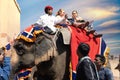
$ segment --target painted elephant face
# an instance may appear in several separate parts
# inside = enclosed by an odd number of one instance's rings
[[[34,65],[34,61],[35,57],[34,56],[35,52],[35,48],[33,43],[29,43],[24,41],[25,40],[16,40],[14,44],[14,47],[18,56],[19,56],[19,61],[18,62],[19,66],[23,68],[28,67],[30,67]]]
[[[38,35],[35,42],[34,43],[30,43],[26,42],[23,40],[16,40],[14,44],[14,47],[16,51],[18,56],[19,56],[19,60],[18,62],[19,66],[16,68],[20,68],[20,69],[16,71],[20,71],[22,66],[22,68],[27,68],[32,64],[37,65],[37,72],[35,73],[35,77],[36,77],[40,80],[39,77],[40,75],[42,80],[63,80],[65,74],[66,76],[66,74],[70,75],[65,71],[69,71],[69,58],[67,54],[69,54],[70,53],[69,46],[65,46],[62,42],[61,37],[60,40],[58,36],[58,38],[55,43],[54,41],[53,43],[53,39],[50,37],[43,34],[39,34],[41,35]],[[66,78],[68,79],[69,76]],[[56,46],[55,44],[56,42]],[[62,73],[59,73],[60,72]],[[58,79],[55,79],[56,78]]]
[[[25,40],[19,39],[21,40],[16,40],[14,44],[14,47],[19,57],[19,64],[23,66],[23,65],[27,66],[33,64],[33,63],[37,64],[42,61],[44,61],[50,59],[51,56],[53,56],[53,45],[52,41],[48,38],[46,38],[46,37],[42,35],[43,36],[39,35],[41,36],[37,37],[36,41],[32,43],[24,41]],[[47,53],[47,57],[46,55]]]

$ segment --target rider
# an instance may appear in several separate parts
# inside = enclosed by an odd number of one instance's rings
[[[57,29],[56,30],[55,24],[56,24],[62,21],[63,20],[65,19],[63,18],[57,18],[51,14],[53,14],[53,7],[48,5],[49,6],[47,6],[44,8],[45,14],[41,16],[40,17],[38,21],[36,23],[44,28],[45,32],[47,32],[49,34],[54,34],[55,33]]]
[[[61,19],[65,19],[63,20],[59,23],[56,25],[64,26],[62,27],[67,27],[69,24],[69,22],[67,18],[67,15],[63,9],[59,9],[56,15],[56,18]]]
[[[72,18],[68,19],[72,25],[74,25],[76,27],[84,28],[89,25],[89,22],[85,22],[82,18],[78,16],[78,12],[75,10],[73,10],[72,13]]]
[[[78,12],[75,10],[73,10],[72,13],[72,19],[71,20],[73,25],[77,27],[79,27],[86,30],[88,36],[90,33],[93,33],[94,37],[92,38],[101,37],[103,35],[101,34],[97,34],[95,31],[97,30],[93,30],[93,27],[91,27],[91,22],[86,21],[82,19],[82,18],[78,16]],[[92,22],[93,22],[93,21],[92,20]]]

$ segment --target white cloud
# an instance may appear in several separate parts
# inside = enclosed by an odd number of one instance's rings
[[[104,22],[98,26],[105,27],[106,27],[110,25],[115,24],[119,22],[120,22],[119,20],[110,20],[112,21],[108,21]]]
[[[120,46],[118,44],[117,46],[117,41],[115,45],[114,43],[108,44],[107,44],[109,48],[110,46],[110,49],[120,49]]]
[[[106,29],[104,30],[98,31],[98,33],[107,34],[120,33],[120,30],[113,28],[108,28],[110,29]]]
[[[65,8],[67,13],[68,13],[69,16],[71,16],[71,11],[75,9],[78,10],[80,16],[86,19],[90,19],[99,20],[111,17],[118,15],[120,15],[115,12],[119,10],[120,10],[120,8],[115,6],[111,6],[108,4],[103,6],[103,5],[99,3],[102,3],[102,1],[96,0],[83,0],[85,1],[78,0],[74,1],[72,0],[70,1],[69,2],[66,6],[63,7]],[[73,5],[70,5],[71,4]]]
[[[113,43],[120,43],[120,40],[113,40],[111,39],[106,42],[106,43],[110,44]]]
[[[120,7],[112,6],[107,6],[106,9],[113,12],[115,11],[119,11],[120,9]]]
[[[109,49],[120,49],[120,45],[119,47],[120,43],[120,41],[118,40],[114,40],[110,39],[106,41],[106,42],[108,46],[109,47],[111,48]]]
[[[109,38],[107,39],[105,41],[107,45],[110,49],[110,51],[111,51],[115,52],[115,54],[117,49],[117,53],[120,48],[119,44],[120,46],[120,40],[119,39]],[[113,51],[113,50],[114,50],[115,51]]]
[[[113,46],[115,47],[110,47],[110,49],[120,49],[119,45],[118,47]]]
[[[117,14],[117,13],[109,11],[104,8],[86,8],[86,14],[84,11],[83,16],[85,16],[89,18],[93,18],[95,20],[99,20],[107,18],[112,16],[116,16]]]
[[[117,43],[119,42],[115,42],[111,43],[106,43],[109,44],[110,47],[116,47],[120,47],[119,44],[120,46],[120,44]]]

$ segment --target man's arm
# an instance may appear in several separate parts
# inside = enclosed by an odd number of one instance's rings
[[[46,26],[46,20],[48,16],[46,14],[41,16],[40,17],[37,21],[36,23],[41,26]]]
[[[10,57],[5,57],[4,60],[3,67],[0,67],[0,76],[2,79],[3,80],[9,80],[10,70],[11,70],[10,61]]]
[[[36,24],[40,25],[44,25],[42,24],[43,22],[41,16],[36,23]]]
[[[11,66],[10,62],[11,56],[11,50],[5,50],[5,56],[4,60],[3,65],[1,68],[1,74],[2,72],[1,77],[2,78],[4,79],[2,80],[8,80],[10,74]]]

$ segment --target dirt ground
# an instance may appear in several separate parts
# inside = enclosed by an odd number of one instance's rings
[[[114,60],[110,60],[111,69],[113,73],[114,79],[115,80],[120,80],[120,72],[114,68],[118,65],[119,61],[119,59],[117,58],[112,59]]]

